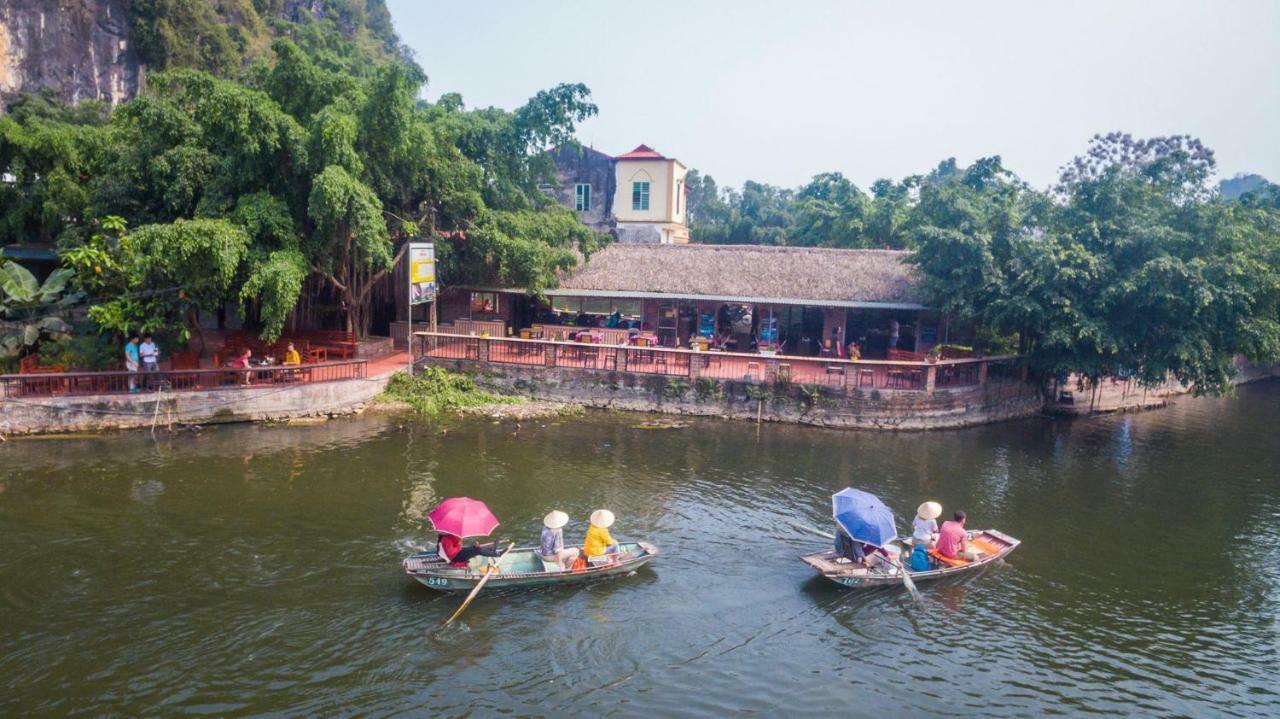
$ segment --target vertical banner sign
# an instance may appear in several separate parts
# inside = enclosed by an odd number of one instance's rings
[[[409,250],[409,289],[410,305],[416,305],[430,302],[435,299],[437,288],[435,268],[434,247],[433,243],[411,243]]]

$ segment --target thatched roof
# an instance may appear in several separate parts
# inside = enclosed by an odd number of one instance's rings
[[[761,303],[808,304],[856,307],[886,306],[923,309],[923,297],[912,267],[904,262],[907,252],[884,250],[855,250],[744,245],[672,245],[616,243],[592,255],[586,263],[561,278],[559,289],[548,291],[550,295],[581,296],[644,297],[663,296]]]

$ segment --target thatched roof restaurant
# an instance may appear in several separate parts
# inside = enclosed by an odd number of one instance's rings
[[[829,307],[926,310],[921,289],[912,267],[903,260],[908,253],[900,251],[740,245],[706,245],[614,244],[592,255],[587,262],[561,277],[559,288],[546,292],[550,296],[635,298],[639,299],[672,298],[740,303],[818,305]]]
[[[644,244],[614,243],[559,277],[558,287],[546,291],[544,300],[517,288],[456,287],[443,289],[439,303],[440,321],[460,331],[571,339],[584,326],[607,341],[623,341],[639,335],[660,346],[754,351],[758,349],[792,354],[844,357],[856,350],[865,358],[905,359],[923,352],[950,337],[949,322],[927,306],[921,281],[903,251],[738,245]]]

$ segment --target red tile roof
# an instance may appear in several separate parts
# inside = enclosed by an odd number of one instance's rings
[[[631,151],[615,158],[617,160],[661,160],[668,159],[659,153],[646,145],[642,144]]]

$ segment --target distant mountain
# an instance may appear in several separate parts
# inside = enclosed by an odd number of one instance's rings
[[[189,66],[226,76],[234,75],[258,58],[270,57],[272,40],[283,36],[355,70],[392,57],[412,65],[411,55],[397,38],[384,0],[0,0],[0,104],[19,93],[45,91],[72,102],[94,98],[115,105],[135,97],[147,71]]]
[[[1265,178],[1256,174],[1242,174],[1220,181],[1218,188],[1221,195],[1227,199],[1238,199],[1246,193],[1262,189],[1271,183]]]

